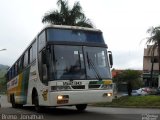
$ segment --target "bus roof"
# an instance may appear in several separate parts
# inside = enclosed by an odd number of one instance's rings
[[[86,31],[101,32],[103,32],[101,30],[93,28],[84,27],[76,26],[62,25],[53,25],[49,24],[51,25],[47,25],[40,30],[38,34],[36,34],[36,35],[32,41],[31,42],[22,53],[14,63],[8,70],[9,71],[12,66],[20,59],[25,52],[27,48],[29,48],[31,45],[39,35],[41,32],[47,29],[52,28],[67,29],[83,30]]]
[[[85,27],[75,26],[61,25],[46,25],[40,32],[40,33],[44,30],[50,28],[54,28],[65,29],[69,29],[82,30],[89,31],[102,32],[102,31],[98,29]]]

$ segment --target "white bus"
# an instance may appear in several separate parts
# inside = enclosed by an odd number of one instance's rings
[[[35,110],[40,111],[45,106],[56,106],[54,107],[63,106],[68,106],[75,105],[78,110],[85,110],[87,104],[92,103],[112,101],[113,95],[113,91],[109,84],[112,84],[110,68],[112,65],[112,55],[110,51],[108,54],[107,47],[104,41],[101,31],[96,29],[73,26],[54,25],[50,25],[41,30],[41,31],[35,38],[13,65],[7,72],[7,90],[8,100],[12,105],[12,107],[19,107],[25,105],[35,105]]]

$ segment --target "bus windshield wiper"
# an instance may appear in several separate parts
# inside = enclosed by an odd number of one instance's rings
[[[91,59],[90,58],[88,54],[88,51],[87,54],[87,61],[89,69],[90,69],[90,65],[91,66],[93,70],[96,74],[96,78],[101,81],[102,81],[102,79],[95,65]]]

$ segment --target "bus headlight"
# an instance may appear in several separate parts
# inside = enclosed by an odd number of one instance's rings
[[[57,98],[57,104],[65,104],[69,102],[69,95],[58,95]]]
[[[72,88],[69,86],[51,86],[51,91],[57,91],[70,90]]]
[[[57,100],[63,100],[63,96],[62,95],[58,95],[60,96],[57,96]]]
[[[107,96],[110,97],[112,96],[112,93],[108,93]]]
[[[105,93],[104,92],[103,97],[110,97],[114,94],[110,93]]]

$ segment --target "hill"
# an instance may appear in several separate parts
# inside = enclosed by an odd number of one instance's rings
[[[10,66],[0,64],[0,79],[3,78],[7,71],[9,67]]]
[[[10,66],[0,64],[0,93],[3,92],[5,92],[6,88],[6,82],[5,75],[9,67]]]

